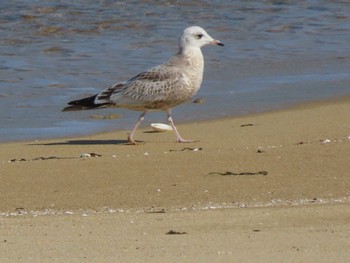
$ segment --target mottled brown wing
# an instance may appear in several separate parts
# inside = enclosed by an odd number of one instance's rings
[[[178,100],[173,96],[176,94],[176,90],[180,89],[186,85],[186,82],[183,76],[179,71],[173,70],[168,70],[164,68],[157,68],[157,67],[149,71],[141,73],[128,81],[120,85],[106,91],[105,94],[110,93],[109,100],[113,103],[122,107],[139,110],[148,109],[157,109],[166,107],[167,105],[171,106],[173,100]]]
[[[167,70],[163,68],[162,70],[154,70],[142,73],[127,82],[127,88],[123,91],[123,95],[128,97],[142,101],[150,101],[164,100],[169,99],[173,91],[179,88],[184,85],[183,75],[180,72]]]

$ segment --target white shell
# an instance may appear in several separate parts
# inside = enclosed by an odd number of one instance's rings
[[[173,130],[171,126],[166,124],[158,123],[152,123],[151,126],[152,127],[154,131],[169,131]]]

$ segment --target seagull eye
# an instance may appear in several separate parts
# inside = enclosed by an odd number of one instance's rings
[[[201,39],[203,36],[203,34],[201,33],[197,34],[196,37],[197,39]]]

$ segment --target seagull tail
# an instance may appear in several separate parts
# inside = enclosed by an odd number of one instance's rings
[[[96,94],[96,95],[88,97],[79,100],[75,100],[67,103],[71,106],[69,106],[65,107],[62,111],[76,111],[87,110],[91,109],[102,108],[111,105],[110,103],[104,103],[96,104],[95,101],[96,97],[100,94]]]

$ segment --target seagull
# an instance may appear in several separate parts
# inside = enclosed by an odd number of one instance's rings
[[[180,36],[178,52],[164,63],[141,73],[126,81],[117,83],[111,86],[99,93],[79,100],[75,100],[68,103],[69,106],[63,109],[63,111],[81,110],[94,109],[108,107],[119,107],[142,112],[132,131],[128,135],[128,142],[131,144],[138,144],[134,138],[136,131],[144,119],[145,115],[149,112],[156,111],[163,111],[167,113],[167,119],[176,136],[177,142],[182,143],[194,142],[191,140],[186,140],[181,137],[174,124],[172,116],[172,108],[187,101],[196,94],[200,87],[203,79],[204,61],[201,47],[208,45],[212,45],[225,46],[222,42],[214,39],[202,28],[198,26],[191,26],[186,28]]]

